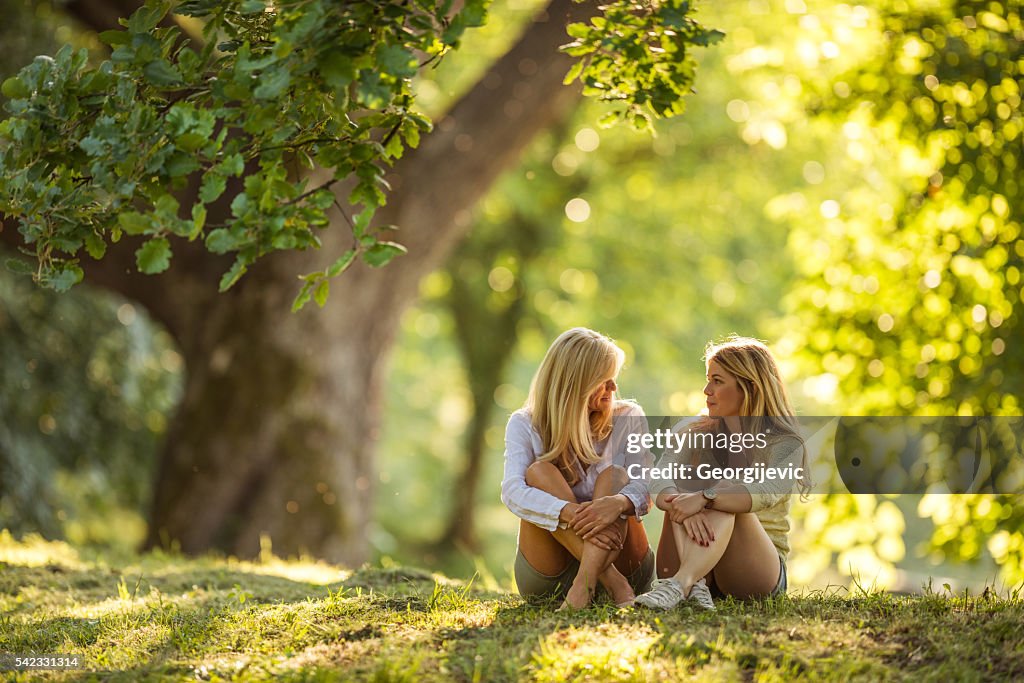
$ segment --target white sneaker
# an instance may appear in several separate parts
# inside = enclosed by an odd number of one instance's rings
[[[676,579],[672,578],[658,579],[653,581],[651,590],[635,598],[635,604],[664,610],[670,610],[684,600],[685,596],[681,585]]]
[[[716,610],[712,597],[704,579],[701,579],[694,584],[687,599],[696,602],[698,606],[706,610]]]

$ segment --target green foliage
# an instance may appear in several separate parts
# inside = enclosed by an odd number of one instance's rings
[[[719,42],[724,34],[717,30],[706,29],[692,18],[693,7],[689,0],[668,0],[656,3],[641,0],[606,4],[600,7],[602,14],[591,19],[590,23],[573,23],[567,29],[574,40],[561,49],[579,60],[566,76],[565,83],[580,79],[586,95],[625,106],[605,115],[602,121],[608,125],[625,119],[638,129],[649,128],[654,118],[670,117],[682,113],[685,108],[684,97],[690,93],[695,78],[696,62],[688,51],[691,46],[708,46]]]
[[[353,229],[354,249],[373,265],[383,265],[402,250],[378,239],[368,224],[374,210],[386,201],[383,168],[430,129],[430,121],[413,110],[408,80],[419,68],[416,52],[432,61],[457,44],[464,30],[485,20],[484,1],[469,2],[453,15],[445,3],[386,4],[297,1],[269,5],[259,2],[181,2],[173,11],[202,21],[202,39],[186,40],[177,26],[163,26],[172,3],[152,0],[124,22],[125,29],[99,35],[111,49],[110,58],[94,66],[85,51],[64,47],[53,57],[40,57],[2,84],[11,116],[0,125],[0,212],[20,218],[19,230],[39,265],[35,277],[39,283],[64,290],[82,278],[78,262],[83,246],[94,259],[124,234],[152,236],[138,254],[138,269],[151,274],[168,268],[172,237],[203,239],[210,252],[234,254],[235,263],[221,282],[222,290],[232,285],[256,259],[275,250],[318,247],[316,231],[329,223],[328,212],[338,203],[329,188],[342,178],[355,180],[348,201],[364,209]],[[331,179],[310,188],[300,172],[317,166],[332,169]],[[175,196],[193,179],[201,182],[197,201],[182,208]],[[227,193],[231,212],[218,224],[204,224],[208,212],[221,216],[212,204]],[[328,276],[326,272],[309,275],[300,300]]]
[[[952,496],[944,495],[933,495],[922,498],[919,513],[930,518],[936,523],[931,542],[931,552],[937,559],[964,562],[975,562],[987,550],[1002,569],[1007,584],[1018,585],[1024,582],[1024,513],[1015,496],[967,495]]]
[[[1019,82],[1024,49],[1024,31],[1018,11],[995,3],[946,2],[935,12],[904,11],[885,16],[886,40],[876,59],[845,80],[853,89],[831,105],[849,113],[850,126],[871,131],[901,153],[906,194],[885,216],[865,217],[852,206],[807,245],[829,256],[804,263],[807,284],[797,294],[806,307],[813,309],[820,324],[805,337],[808,349],[820,357],[822,370],[838,376],[841,393],[858,399],[850,409],[907,413],[1020,414],[1024,350],[1009,341],[1021,334],[1023,254],[1020,172],[1024,123]]]
[[[1013,3],[950,0],[921,7],[881,5],[880,16],[884,36],[875,55],[839,81],[816,107],[825,116],[839,116],[850,145],[874,144],[890,150],[892,197],[880,203],[877,189],[852,187],[821,220],[801,225],[792,242],[807,258],[800,260],[804,280],[791,297],[802,324],[792,326],[791,343],[804,349],[807,373],[831,378],[848,411],[882,414],[1020,415],[1024,390],[1024,352],[1019,343],[1024,305],[1024,252],[1021,169],[1024,163],[1021,67],[1024,62],[1024,26],[1019,7]],[[1012,581],[1024,577],[1019,552],[1024,534],[1024,519],[1012,500],[986,496],[929,496],[919,510],[936,521],[932,551],[939,559],[972,560],[989,550]]]
[[[130,304],[87,288],[61,295],[34,287],[28,281],[0,271],[0,357],[4,358],[0,393],[0,518],[9,529],[18,533],[41,532],[52,538],[68,538],[79,544],[99,544],[127,550],[142,539],[144,509],[150,500],[155,451],[180,392],[181,359],[168,338]]]
[[[319,247],[317,231],[330,223],[329,211],[346,211],[330,189],[341,180],[353,181],[347,201],[361,209],[351,226],[354,252],[372,266],[380,267],[404,251],[399,245],[379,239],[369,220],[386,201],[384,169],[430,130],[430,120],[414,110],[410,78],[458,45],[466,29],[485,22],[487,0],[469,0],[453,13],[450,1],[336,3],[325,0],[292,0],[284,2],[187,0],[172,10],[202,22],[202,38],[186,39],[175,24],[165,21],[173,3],[150,0],[123,23],[125,29],[99,34],[111,50],[109,59],[92,66],[86,52],[65,46],[53,57],[41,56],[1,85],[11,117],[0,124],[0,213],[17,217],[22,238],[38,264],[37,283],[63,290],[81,280],[80,251],[102,259],[106,245],[128,234],[152,237],[138,254],[138,270],[155,274],[170,266],[172,238],[201,239],[211,252],[234,254],[234,263],[219,283],[223,291],[234,284],[257,259],[273,251]],[[711,43],[715,37],[687,17],[688,5],[672,2],[655,11],[630,5],[608,10],[602,31],[621,21],[624,33],[594,55],[600,36],[574,28],[580,40],[570,49],[588,57],[580,75],[595,93],[607,79],[635,122],[678,113],[694,76],[686,45]],[[322,306],[329,281],[353,262],[347,258],[344,266],[307,274],[294,306],[298,308],[314,297]],[[199,196],[180,207],[174,196],[198,181]],[[309,187],[308,170],[331,169],[328,180]],[[230,198],[230,214],[215,209],[220,197]],[[633,60],[634,41],[639,41],[645,60]],[[205,224],[207,214],[219,216],[215,224]]]

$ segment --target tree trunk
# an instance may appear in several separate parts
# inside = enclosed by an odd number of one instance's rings
[[[566,39],[565,20],[584,20],[593,10],[566,0],[555,0],[527,29],[523,37],[438,124],[436,130],[396,165],[389,178],[394,190],[378,221],[399,225],[398,238],[411,252],[379,271],[358,264],[334,283],[326,308],[288,312],[298,288],[297,274],[323,268],[347,247],[352,238],[341,219],[323,233],[324,250],[268,257],[227,294],[216,294],[217,282],[229,263],[179,240],[170,270],[156,278],[135,274],[132,240],[113,245],[102,262],[84,263],[88,279],[137,300],[168,327],[184,354],[187,376],[182,405],[170,428],[158,469],[147,546],[178,547],[190,554],[216,548],[240,556],[255,556],[265,536],[278,554],[305,552],[334,561],[357,563],[367,559],[366,527],[370,519],[375,475],[372,464],[379,420],[384,363],[402,312],[415,299],[420,278],[438,266],[469,226],[469,210],[535,135],[563,115],[579,99],[578,89],[561,86],[571,60],[556,51]],[[101,31],[112,7],[123,13],[119,2],[79,0],[68,7],[82,21]],[[17,243],[19,235],[7,228],[0,233],[5,241]]]
[[[204,315],[187,338],[180,337],[188,374],[180,413],[173,424],[159,468],[148,544],[163,546],[179,543],[182,550],[191,554],[215,547],[245,557],[258,553],[262,535],[272,540],[274,551],[284,556],[304,552],[340,561],[359,562],[366,558],[364,531],[368,522],[372,471],[370,446],[376,428],[382,367],[380,350],[390,343],[390,324],[375,312],[377,294],[371,286],[348,294],[336,290],[327,309],[291,314],[288,307],[295,292],[295,259],[281,259],[256,270],[238,293],[209,296],[202,307]]]
[[[494,235],[484,239],[473,238],[459,246],[451,261],[452,287],[445,301],[455,323],[455,336],[473,398],[473,409],[464,444],[466,455],[463,468],[456,480],[453,494],[454,498],[445,531],[437,544],[442,549],[460,547],[473,552],[480,550],[475,521],[476,500],[486,444],[486,433],[494,412],[494,393],[502,381],[516,345],[516,333],[524,318],[529,293],[522,275],[534,263],[550,239],[545,239],[544,228],[524,216],[515,216],[506,227],[511,236]],[[509,253],[514,259],[518,272],[514,285],[498,303],[492,300],[493,293],[485,283],[495,257],[499,253]]]
[[[438,542],[439,549],[464,548],[474,552],[480,549],[475,520],[476,502],[486,445],[486,433],[495,411],[495,392],[502,382],[517,344],[517,333],[523,323],[540,324],[536,311],[526,304],[531,295],[524,276],[559,241],[559,236],[550,232],[532,216],[517,212],[496,231],[494,226],[486,224],[456,249],[448,264],[452,285],[444,303],[454,319],[455,338],[473,397],[473,410],[465,441],[465,465],[457,478],[446,528]],[[587,179],[578,175],[570,179],[557,179],[565,191],[559,196],[542,195],[533,209],[559,212],[568,198],[579,195],[587,185]],[[485,283],[499,256],[510,256],[516,272],[513,287],[499,296]],[[568,115],[551,126],[551,157],[569,136],[570,122]],[[554,172],[549,168],[532,170],[538,183],[555,182]]]

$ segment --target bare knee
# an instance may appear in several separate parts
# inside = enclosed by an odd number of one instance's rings
[[[574,499],[571,489],[557,466],[550,462],[535,461],[527,468],[525,479],[528,486],[540,489],[564,499]]]
[[[621,466],[613,465],[604,470],[597,478],[595,484],[595,495],[609,495],[616,494],[629,483],[630,479],[625,469]]]
[[[752,516],[756,521],[756,517],[751,513],[746,513],[736,514],[712,509],[705,511],[712,523],[719,532],[726,531],[731,532],[735,527],[739,518],[748,515]]]
[[[732,516],[735,529],[744,532],[755,533],[759,530],[763,530],[761,523],[755,513],[739,513]]]

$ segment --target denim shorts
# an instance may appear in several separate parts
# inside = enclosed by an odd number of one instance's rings
[[[765,597],[778,597],[786,594],[788,586],[788,580],[786,562],[780,554],[779,558],[780,562],[780,571],[778,580],[776,585],[772,591]],[[716,600],[723,600],[728,596],[719,590],[716,584],[710,583],[709,590],[712,596]]]
[[[539,573],[526,559],[517,547],[514,565],[514,574],[519,593],[525,598],[564,598],[579,569],[579,561],[572,557],[567,567],[557,575],[550,576]],[[649,548],[639,568],[626,577],[636,595],[646,592],[649,588],[654,577],[655,567],[655,553]]]

